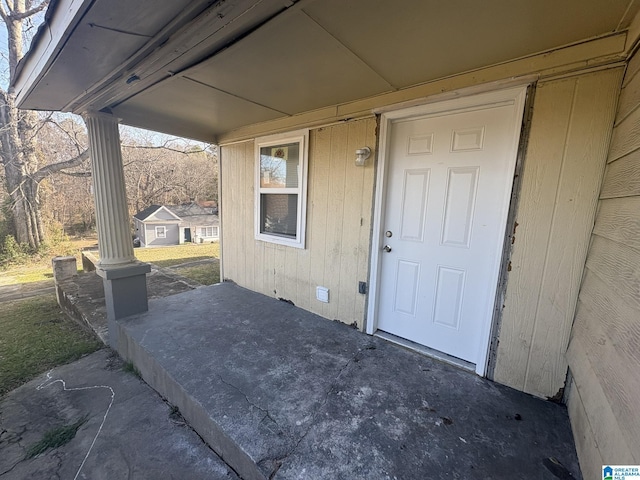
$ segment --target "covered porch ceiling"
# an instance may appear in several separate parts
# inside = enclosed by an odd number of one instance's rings
[[[166,0],[53,0],[51,7],[27,57],[21,63],[14,83],[20,108],[74,112],[108,109],[129,125],[212,142],[221,135],[241,127],[369,97],[587,40],[627,30],[640,6],[635,0],[485,0],[438,1],[434,0],[404,0],[400,3],[380,0]]]

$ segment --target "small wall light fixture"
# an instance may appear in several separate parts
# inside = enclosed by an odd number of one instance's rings
[[[365,147],[356,150],[356,156],[355,165],[358,166],[364,166],[366,162],[366,160],[370,157],[371,153],[371,149],[369,147]]]

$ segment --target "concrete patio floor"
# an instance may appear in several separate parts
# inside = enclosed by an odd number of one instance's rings
[[[286,303],[225,283],[150,301],[150,311],[109,325],[111,338],[117,342],[119,354],[135,363],[145,381],[176,407],[202,438],[244,479],[478,479],[501,478],[536,479],[581,478],[566,408],[488,381],[476,375],[359,332],[343,324],[329,321]]]

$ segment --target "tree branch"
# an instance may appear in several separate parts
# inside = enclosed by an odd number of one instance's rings
[[[54,120],[52,115],[50,115],[43,121],[54,125],[58,129],[66,136],[69,138],[74,145],[79,154],[81,152],[81,148],[77,136],[77,132],[73,131],[73,135],[59,124],[56,120]]]
[[[66,169],[72,168],[80,165],[86,161],[89,157],[89,151],[88,149],[81,153],[77,156],[65,161],[56,163],[54,164],[48,165],[35,172],[31,177],[34,182],[38,183],[48,176]]]
[[[155,196],[161,193],[165,193],[170,191],[171,187],[167,185],[164,185],[152,191],[145,194],[144,197],[146,201],[146,203],[149,203],[149,200],[153,198]]]
[[[78,172],[69,172],[62,170],[57,173],[59,173],[67,176],[83,178],[87,178],[92,176],[92,174],[90,171]]]
[[[168,146],[168,142],[163,145],[154,146],[146,145],[127,145],[123,144],[122,148],[138,149],[159,150],[165,150],[180,153],[186,155],[201,153],[205,152],[205,150],[201,148],[197,150],[188,150],[188,151],[175,148]]]
[[[3,3],[0,0],[0,16],[3,20],[6,23],[8,19],[8,16]]]
[[[34,132],[31,136],[30,138],[34,138],[37,137],[40,132],[44,127],[49,118],[53,115],[53,112],[48,112],[47,116],[44,120],[40,121]]]
[[[10,16],[13,12],[15,7],[15,1],[5,0],[3,0],[3,5],[8,18],[10,18]]]
[[[49,0],[43,0],[39,5],[23,12],[12,12],[9,17],[12,20],[22,20],[29,17],[43,10],[49,4]]]

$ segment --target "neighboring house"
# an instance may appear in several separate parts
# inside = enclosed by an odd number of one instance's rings
[[[84,114],[89,132],[105,281],[116,281],[127,261],[138,276],[132,256],[115,248],[125,241],[107,230],[127,219],[110,206],[122,203],[117,122],[218,143],[221,163],[222,276],[254,291],[288,299],[303,308],[406,345],[422,344],[435,354],[513,388],[567,402],[585,479],[601,476],[601,464],[640,463],[640,422],[635,399],[640,398],[640,241],[640,54],[636,54],[640,32],[640,3],[623,0],[456,2],[341,0],[270,2],[251,0],[228,2],[186,1],[54,0],[29,55],[20,63],[14,86],[20,108],[69,111]],[[127,302],[126,293],[113,288],[107,302]],[[109,262],[121,270],[111,276]]]
[[[173,214],[180,218],[179,229],[179,239],[180,243],[189,242],[200,243],[217,241],[219,238],[219,218],[217,212],[217,207],[205,207],[193,202],[192,203],[167,207]]]
[[[135,232],[140,239],[142,246],[178,245],[187,242],[199,243],[217,241],[219,237],[219,221],[216,208],[210,207],[202,207],[193,202],[185,205],[153,205],[135,214],[134,219]]]

